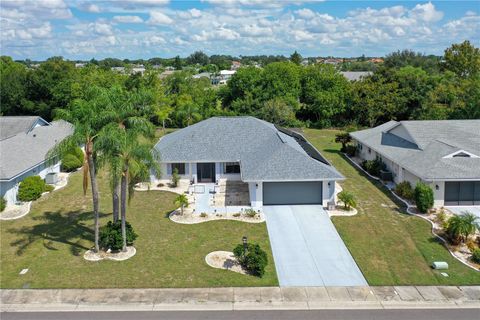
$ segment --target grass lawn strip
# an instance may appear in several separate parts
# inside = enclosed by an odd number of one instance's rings
[[[125,261],[105,261],[93,262],[84,260],[83,255],[93,244],[93,214],[91,210],[91,193],[82,196],[82,176],[80,172],[71,175],[68,186],[62,189],[46,195],[33,203],[30,214],[18,220],[0,222],[1,265],[0,284],[1,288],[142,288],[165,287],[214,287],[237,286],[276,286],[278,282],[265,223],[255,224],[224,220],[192,225],[183,225],[172,222],[167,214],[175,209],[173,201],[177,194],[163,191],[137,192],[129,205],[128,220],[140,236],[134,244],[137,251],[135,256]],[[233,249],[241,240],[244,235],[252,242],[258,243],[268,254],[269,263],[264,278],[248,276],[225,270],[211,268],[205,262],[205,256],[212,251]],[[111,219],[111,198],[107,176],[99,174],[101,226]],[[23,268],[28,268],[29,272],[23,275],[18,274]]]

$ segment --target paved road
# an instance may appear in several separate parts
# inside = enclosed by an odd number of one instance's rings
[[[285,205],[281,206],[263,206],[269,235],[280,285],[284,287],[291,286],[366,286],[367,282],[325,211],[319,205]]]
[[[66,313],[62,312],[28,313],[4,313],[0,314],[1,320],[62,320],[66,319],[71,320],[128,320],[133,319],[138,320],[162,319],[180,320],[193,319],[204,320],[202,319],[217,320],[272,319],[278,320],[291,319],[319,320],[323,319],[334,320],[378,320],[382,319],[395,320],[477,320],[480,311],[477,309],[458,309],[454,310],[448,309],[422,309],[416,310],[408,309],[396,310],[326,310],[304,311],[208,311],[186,312],[181,311],[161,312],[73,312]]]

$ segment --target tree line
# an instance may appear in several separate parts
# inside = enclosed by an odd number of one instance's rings
[[[123,90],[126,95],[141,92],[154,108],[148,119],[155,124],[173,127],[183,127],[213,116],[228,115],[252,115],[284,126],[306,126],[313,127],[374,126],[390,120],[427,119],[459,119],[480,118],[480,52],[468,40],[447,48],[442,57],[428,56],[408,50],[395,52],[386,56],[383,64],[377,65],[372,73],[358,81],[349,82],[338,70],[343,68],[325,64],[314,64],[303,66],[301,56],[296,52],[288,59],[281,59],[268,63],[262,68],[254,66],[241,67],[225,86],[212,86],[208,78],[194,79],[192,75],[211,63],[212,59],[222,56],[208,56],[198,52],[189,57],[192,67],[180,70],[163,79],[159,77],[160,70],[147,70],[144,75],[139,74],[123,75],[90,63],[85,68],[75,68],[74,64],[59,57],[50,58],[36,68],[28,68],[6,56],[0,58],[1,86],[1,114],[6,115],[39,115],[50,121],[55,115],[55,109],[69,109],[74,101],[83,98],[92,86],[109,90]]]

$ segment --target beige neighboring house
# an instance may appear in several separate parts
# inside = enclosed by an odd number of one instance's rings
[[[17,203],[17,195],[20,182],[29,176],[38,175],[43,179],[50,173],[56,173],[60,172],[60,161],[56,161],[52,163],[46,159],[47,154],[54,146],[65,138],[73,133],[73,128],[71,124],[62,120],[58,121],[48,122],[42,118],[37,116],[2,116],[0,119],[0,196],[6,199],[8,205]]]
[[[357,152],[360,158],[366,160],[380,159],[392,174],[395,184],[406,180],[414,187],[418,181],[422,181],[430,185],[434,192],[434,207],[451,206],[480,206],[480,120],[431,120],[427,121],[391,121],[373,128],[350,133],[357,147]]]

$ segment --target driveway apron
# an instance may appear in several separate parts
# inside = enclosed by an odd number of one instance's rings
[[[292,286],[368,286],[366,281],[350,253],[343,242],[330,219],[321,206],[315,205],[284,205],[280,206],[263,206],[269,235],[280,285],[285,287]]]

